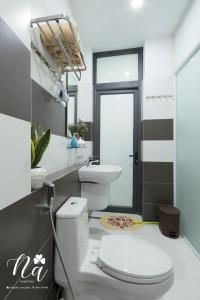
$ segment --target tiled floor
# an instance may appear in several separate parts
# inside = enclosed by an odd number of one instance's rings
[[[145,225],[140,229],[136,231],[112,231],[105,228],[101,226],[98,219],[90,219],[90,233],[92,238],[96,239],[100,239],[104,235],[112,233],[113,234],[123,234],[137,237],[143,239],[152,243],[156,245],[168,253],[172,260],[174,265],[175,275],[175,281],[174,285],[168,293],[163,297],[159,300],[200,300],[200,261],[199,259],[187,244],[183,238],[180,238],[175,240],[167,238],[161,234],[157,225]],[[106,213],[98,212],[93,212],[92,216],[100,216]]]

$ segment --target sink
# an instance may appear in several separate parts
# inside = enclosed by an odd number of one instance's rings
[[[89,182],[101,184],[108,184],[118,179],[122,172],[122,167],[118,166],[108,165],[91,165],[89,166],[85,166],[81,167],[78,171],[79,175],[79,178],[81,182]]]
[[[118,166],[110,165],[91,165],[82,167],[78,170],[79,178],[81,182],[81,197],[87,198],[88,202],[88,207],[89,211],[100,210],[104,210],[109,205],[110,201],[110,183],[111,183],[119,178],[122,172],[122,167]]]

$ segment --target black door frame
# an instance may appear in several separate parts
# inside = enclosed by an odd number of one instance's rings
[[[134,93],[134,118],[135,123],[134,126],[138,127],[135,131],[134,140],[134,147],[133,151],[138,151],[138,164],[133,167],[134,176],[133,185],[133,204],[132,208],[128,207],[116,206],[109,206],[106,211],[120,212],[125,213],[137,213],[141,214],[142,207],[141,206],[141,180],[140,182],[141,174],[141,109],[141,89],[143,77],[143,48],[136,48],[132,49],[128,49],[122,50],[101,52],[93,54],[93,75],[94,97],[94,104],[93,117],[94,121],[93,134],[93,152],[94,156],[98,156],[100,159],[100,99],[101,95],[104,95],[118,93]],[[97,59],[101,57],[107,57],[112,56],[125,55],[126,54],[138,54],[138,81],[117,82],[113,83],[107,83],[99,84],[96,82],[97,74]]]
[[[129,89],[123,90],[119,89],[121,90],[110,90],[98,91],[96,95],[96,99],[97,103],[96,104],[96,114],[94,117],[97,123],[100,124],[100,117],[101,103],[100,99],[102,95],[123,94],[132,94],[133,96],[133,110],[134,116],[133,147],[133,153],[129,154],[137,153],[138,156],[138,145],[139,147],[138,138],[138,108],[139,100],[138,89]],[[133,163],[133,183],[132,188],[133,186],[132,195],[133,195],[132,202],[132,207],[120,206],[121,207],[115,206],[109,206],[106,210],[106,211],[110,211],[127,212],[125,213],[131,212],[138,213],[138,205],[137,201],[134,200],[139,198],[138,197],[138,164]],[[98,156],[100,160],[101,159],[100,154],[100,126],[96,126],[95,131],[96,143],[95,141],[94,145],[95,156]]]

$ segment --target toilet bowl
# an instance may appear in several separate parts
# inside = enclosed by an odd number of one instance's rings
[[[78,300],[155,300],[160,298],[169,290],[173,283],[174,275],[172,262],[165,252],[153,245],[137,238],[123,235],[108,235],[103,237],[100,241],[89,239],[88,227],[87,204],[87,200],[83,198],[71,198],[60,208],[56,215],[57,229],[58,240],[66,263],[68,268],[70,278]],[[65,292],[64,296],[66,300],[72,299],[67,286],[63,270],[56,251],[55,258],[55,281],[64,288]]]

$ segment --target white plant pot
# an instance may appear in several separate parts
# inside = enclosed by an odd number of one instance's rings
[[[85,148],[86,146],[86,144],[84,140],[80,137],[78,141],[79,147],[81,148]]]
[[[37,189],[42,187],[45,181],[47,173],[45,169],[46,168],[41,167],[37,167],[32,169],[31,170],[31,188],[33,189]]]

